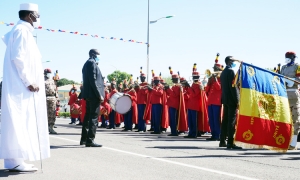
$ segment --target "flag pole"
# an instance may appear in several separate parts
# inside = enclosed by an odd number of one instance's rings
[[[272,73],[278,74],[278,75],[283,77],[284,78],[294,82],[295,83],[300,84],[300,82],[290,78],[290,77],[285,76],[281,74],[279,74],[275,72]],[[233,58],[230,59],[232,60],[240,63],[244,62],[242,60],[238,60]]]

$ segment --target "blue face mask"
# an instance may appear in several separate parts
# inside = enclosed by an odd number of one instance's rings
[[[236,64],[234,63],[233,62],[231,66],[232,68],[236,67]]]
[[[95,59],[96,62],[99,62],[100,60],[100,56],[97,56]]]

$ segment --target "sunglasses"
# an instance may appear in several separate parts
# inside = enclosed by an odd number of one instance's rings
[[[40,15],[36,13],[32,13],[30,14],[36,18],[40,18]]]

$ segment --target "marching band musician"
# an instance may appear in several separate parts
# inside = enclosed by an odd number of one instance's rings
[[[129,91],[128,84],[127,80],[125,79],[124,78],[123,82],[124,83],[120,82],[119,86],[121,90],[122,91],[118,91],[125,94],[126,93]],[[125,125],[125,119],[128,118],[124,116],[126,116],[126,114],[122,114],[116,113],[119,114],[120,118],[120,123],[117,123],[116,121],[116,127],[120,127],[121,122],[124,122],[124,126],[121,128],[126,128]]]
[[[123,90],[118,92],[124,93],[124,94],[128,92],[129,88],[128,90],[128,83],[126,79],[124,79],[122,84],[122,81],[119,86],[122,88],[122,89]],[[125,123],[126,118],[127,120],[127,115],[125,114],[121,114],[119,115],[120,117],[120,121],[124,123],[124,126],[121,128],[124,128],[125,131],[126,127],[125,125],[128,123]],[[119,125],[118,123],[116,127],[119,127]]]
[[[189,85],[184,77],[181,77],[180,80],[180,84],[181,84],[183,89],[184,99],[186,110],[187,112],[187,105],[189,97],[188,92],[187,93],[189,86]]]
[[[101,117],[100,115],[101,122],[101,126],[98,127],[103,128],[107,128],[106,120],[110,119],[108,117],[111,112],[112,109],[111,108],[108,102],[109,94],[108,88],[106,86],[104,82],[105,88],[105,95],[104,100],[101,104],[100,107],[100,111]]]
[[[148,97],[146,105],[144,114],[143,118],[147,121],[148,120],[150,120],[150,129],[147,131],[154,131],[153,119],[152,119],[153,117],[151,116],[152,112],[152,108],[151,99],[152,93],[150,92],[152,91],[146,91],[148,92]],[[153,87],[154,85],[154,79],[155,75],[154,70],[151,70],[152,74],[151,85],[147,86],[146,85],[147,89],[148,90],[149,87]]]
[[[221,66],[218,62],[219,53],[218,52],[213,69],[215,73],[211,73],[208,69],[206,75],[208,79],[208,83],[206,89],[205,88],[208,99],[207,101],[208,109],[209,123],[211,131],[212,136],[211,137],[206,139],[206,140],[211,141],[219,141],[220,139],[220,132],[221,128],[220,124],[221,116],[221,106],[222,108],[221,102],[221,98],[222,92],[221,88],[220,73],[218,73],[222,71]]]
[[[74,124],[76,123],[76,118],[74,119],[73,117],[72,119],[72,114],[71,107],[77,100],[78,98],[76,92],[77,90],[75,86],[73,85],[74,86],[70,89],[69,94],[70,99],[69,100],[68,105],[70,105],[71,122],[71,123],[68,124]]]
[[[116,127],[115,122],[120,122],[120,114],[119,114],[115,111],[112,109],[111,108],[111,113],[109,115],[109,127],[106,129],[115,129]],[[111,99],[113,95],[117,92],[118,92],[116,88],[116,82],[114,81],[112,82],[111,83],[111,92],[109,94],[108,98]]]
[[[150,100],[151,106],[152,104],[151,113],[151,117],[153,122],[154,132],[151,132],[151,134],[161,134],[161,127],[166,128],[168,127],[167,113],[165,109],[166,107],[166,97],[164,96],[163,87],[160,83],[160,78],[157,76],[155,76],[154,79],[154,84],[153,88],[149,86],[148,85],[148,89],[151,93]]]
[[[145,88],[149,85],[147,84],[149,83],[145,82],[146,78],[146,75],[145,74],[141,72],[140,77],[141,82],[137,87],[136,85],[135,89],[137,93],[137,99],[138,117],[138,128],[137,132],[146,132],[146,123],[147,119],[144,119],[145,110],[148,99],[148,90]]]
[[[134,86],[132,87],[135,88],[135,83],[137,82],[134,82],[132,73],[130,76],[130,85]],[[132,128],[138,130],[138,114],[136,117],[136,121],[134,121],[135,123],[134,124],[134,128]],[[137,107],[137,103],[136,106],[136,113],[138,113]],[[136,94],[136,98],[137,100],[137,96]],[[138,81],[138,78],[137,79]]]
[[[125,129],[122,131],[132,131],[132,128],[133,124],[137,124],[138,118],[137,104],[137,95],[135,90],[134,89],[134,84],[132,80],[133,79],[131,79],[129,88],[126,93],[128,95],[129,95],[132,101],[132,106],[130,110],[124,115],[124,121]]]
[[[286,87],[288,99],[291,111],[294,128],[294,131],[291,143],[290,142],[289,150],[297,150],[297,136],[299,132],[300,120],[300,115],[299,117],[300,111],[300,96],[298,88],[298,84],[296,84],[292,81],[285,79],[286,83]],[[292,79],[296,79],[298,82],[300,79],[300,65],[296,63],[295,62],[295,58],[297,57],[295,52],[286,52],[285,57],[286,58],[285,63],[287,64],[282,66],[281,73],[280,70],[280,65],[278,65],[279,67],[279,72],[283,75],[288,77]]]
[[[82,125],[84,120],[84,118],[86,111],[86,102],[82,96],[83,87],[81,84],[80,88],[80,92],[81,91],[78,97],[81,108],[80,120],[79,124],[76,125]]]
[[[180,93],[183,93],[182,88],[180,83],[179,85],[179,75],[175,74],[172,74],[171,67],[170,68],[170,72],[172,75],[172,82],[175,84],[170,88],[169,86],[165,86],[166,91],[168,96],[167,104],[169,108],[169,120],[170,124],[171,132],[172,133],[167,136],[178,136],[178,130],[183,131],[187,131],[187,125],[186,114],[183,96],[184,95]],[[182,111],[184,114],[183,116],[180,116]],[[182,127],[181,128],[182,124],[186,125]],[[183,111],[181,109],[179,108],[183,108]],[[179,120],[180,122],[177,121]]]
[[[187,110],[187,106],[189,97],[188,92],[187,93],[189,87],[186,86],[186,82],[188,84],[185,78],[184,77],[180,77],[180,83],[182,88],[184,100],[185,112],[186,120],[188,123]],[[184,133],[188,131],[179,131],[179,134],[186,134]]]
[[[166,116],[167,120],[166,121],[168,124],[168,125],[164,124],[166,125],[161,125],[161,131],[162,133],[166,133],[168,127],[169,127],[169,118],[168,118],[169,116],[167,103],[167,99],[170,97],[168,96],[166,91],[165,88],[163,88],[163,97],[165,97],[166,101],[166,105],[162,107],[165,108],[162,110],[166,112]],[[161,87],[165,87],[167,84],[164,80],[164,79],[161,78],[161,72],[159,77],[160,81],[160,84],[163,86]]]
[[[117,91],[120,92],[122,92],[123,88],[123,84],[124,83],[120,82],[117,87]]]
[[[123,88],[122,93],[127,93],[129,89],[128,87],[128,83],[126,79],[123,81]]]
[[[70,108],[71,114],[71,118],[73,122],[76,122],[76,119],[79,119],[81,112],[81,108],[80,103],[78,98],[75,103],[72,104]]]
[[[188,136],[183,137],[185,138],[197,138],[198,134],[198,130],[200,132],[209,132],[208,118],[207,111],[206,100],[206,96],[203,90],[203,88],[201,82],[199,82],[200,74],[200,73],[196,71],[196,64],[194,64],[192,76],[193,80],[193,84],[190,88],[188,83],[184,84],[189,87],[188,89],[189,99],[187,107],[188,109],[188,118],[189,132]]]

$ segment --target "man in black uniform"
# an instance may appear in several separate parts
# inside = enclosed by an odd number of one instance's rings
[[[100,103],[104,101],[105,94],[104,89],[105,88],[103,78],[100,70],[98,66],[100,54],[97,49],[90,49],[89,54],[90,58],[86,62],[83,67],[82,71],[83,77],[83,87],[82,96],[86,101],[86,112],[83,123],[82,128],[82,132],[81,136],[80,145],[84,145],[87,147],[102,147],[102,145],[96,144],[94,141],[96,133],[96,129],[98,124],[98,117],[100,109]]]
[[[233,142],[235,130],[236,118],[236,112],[238,108],[239,104],[239,98],[237,90],[235,87],[232,87],[232,83],[234,79],[235,75],[234,71],[233,69],[236,65],[232,59],[232,56],[227,56],[225,59],[226,66],[222,73],[220,77],[222,90],[222,95],[221,100],[224,108],[223,117],[221,128],[220,142],[219,147],[227,147],[227,149],[243,149],[240,147],[235,145]],[[228,136],[228,141],[226,146],[226,144],[225,139],[226,141],[226,136]]]

